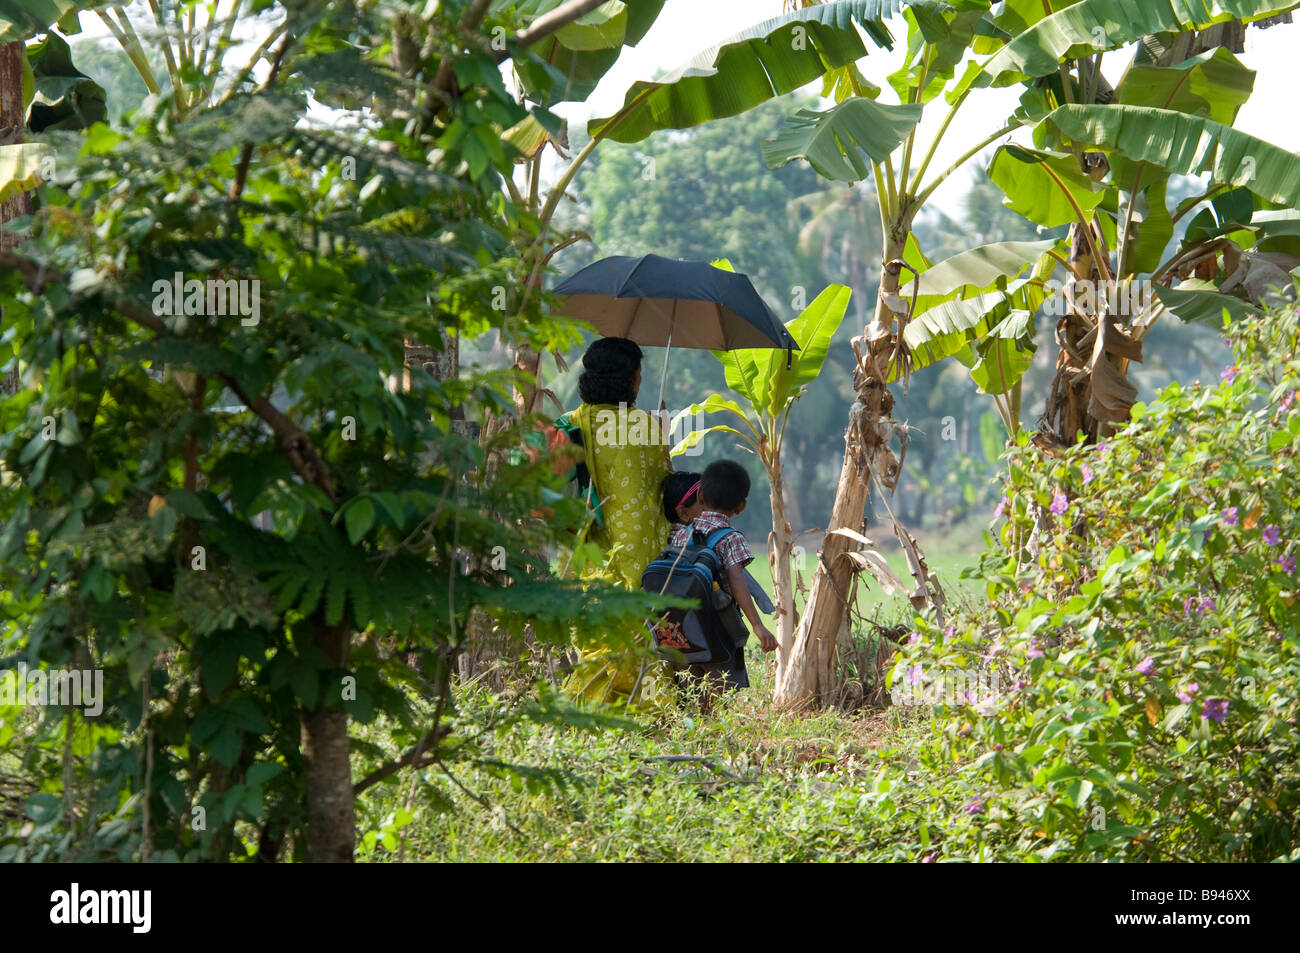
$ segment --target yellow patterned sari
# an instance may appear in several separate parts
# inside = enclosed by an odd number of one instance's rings
[[[607,556],[604,565],[591,567],[583,572],[585,578],[602,578],[632,590],[640,590],[642,570],[665,548],[670,527],[662,512],[661,483],[671,469],[658,420],[646,411],[612,404],[583,404],[567,415],[569,422],[581,428],[586,464],[603,512],[604,526],[592,526],[587,537],[601,546]],[[615,651],[579,633],[581,659],[564,688],[570,696],[584,700],[656,705],[666,696],[665,668],[661,663],[647,662],[644,652]]]

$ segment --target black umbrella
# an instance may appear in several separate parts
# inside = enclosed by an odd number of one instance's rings
[[[590,322],[604,337],[625,337],[642,345],[722,350],[749,348],[786,348],[788,366],[797,343],[763,301],[746,275],[717,268],[706,261],[673,259],[651,254],[640,257],[614,256],[599,260],[563,280],[554,291],[566,298],[558,313]],[[665,351],[663,376],[665,380],[669,353]],[[664,384],[661,379],[660,406],[663,401]]]

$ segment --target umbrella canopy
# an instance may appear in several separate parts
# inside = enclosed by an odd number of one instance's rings
[[[673,346],[702,349],[783,348],[791,351],[799,345],[769,309],[746,275],[720,269],[705,261],[672,259],[652,254],[640,257],[614,256],[597,261],[565,279],[554,291],[566,299],[558,313],[590,322],[605,337],[623,337],[647,346]]]

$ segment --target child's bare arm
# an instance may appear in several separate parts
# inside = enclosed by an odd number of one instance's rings
[[[739,563],[726,567],[726,575],[728,586],[737,605],[748,621],[764,652],[770,652],[777,648],[777,640],[763,623],[748,587],[744,572],[744,565]]]

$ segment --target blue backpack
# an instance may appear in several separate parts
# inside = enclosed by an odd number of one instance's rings
[[[695,608],[671,608],[660,613],[652,624],[655,644],[667,658],[691,664],[731,660],[735,652],[741,651],[748,635],[734,600],[719,584],[724,572],[721,561],[714,548],[718,541],[737,530],[724,526],[706,535],[693,529],[691,541],[683,546],[669,546],[644,569],[641,586],[645,591],[680,596],[695,601]]]

